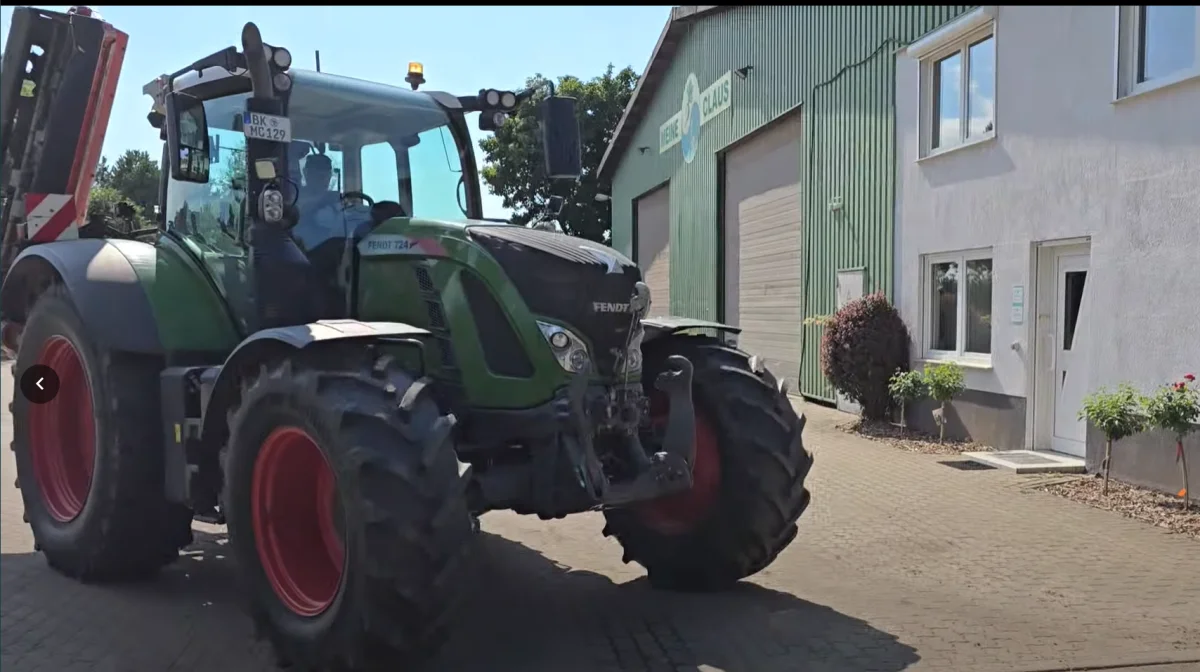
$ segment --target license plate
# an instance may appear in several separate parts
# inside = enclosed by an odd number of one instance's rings
[[[243,112],[243,134],[250,139],[266,140],[274,142],[289,143],[292,139],[290,118],[251,112]]]

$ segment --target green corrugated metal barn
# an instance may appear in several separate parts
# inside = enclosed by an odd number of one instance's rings
[[[613,245],[637,260],[654,295],[653,312],[725,321],[742,327],[741,346],[761,357],[805,396],[833,402],[835,394],[818,369],[820,326],[803,324],[804,317],[831,314],[839,301],[877,290],[892,292],[895,151],[894,106],[894,52],[972,6],[683,6],[675,7],[601,163],[598,177],[611,186]]]

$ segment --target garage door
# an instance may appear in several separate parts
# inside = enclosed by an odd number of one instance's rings
[[[649,316],[670,315],[670,216],[669,185],[661,187],[638,198],[636,202],[636,260],[651,291],[652,303]]]
[[[724,205],[725,249],[725,320],[744,329],[738,343],[744,349],[763,358],[773,373],[787,379],[792,389],[797,389],[802,341],[803,301],[802,210],[800,183],[801,131],[799,114],[794,114],[776,123],[727,153],[725,159]]]

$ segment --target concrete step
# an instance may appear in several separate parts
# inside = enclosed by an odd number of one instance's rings
[[[1007,469],[1019,474],[1048,473],[1086,473],[1085,461],[1081,458],[1050,451],[1014,450],[1011,451],[964,452],[961,457],[983,464],[999,468]]]

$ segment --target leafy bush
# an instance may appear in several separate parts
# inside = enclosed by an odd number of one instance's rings
[[[939,441],[944,440],[946,404],[965,389],[965,378],[962,368],[954,362],[945,362],[926,367],[924,375],[924,381],[930,396],[939,403],[939,407],[932,413],[939,430]]]
[[[897,370],[889,382],[889,391],[895,401],[900,402],[906,402],[916,400],[927,394],[927,388],[925,380],[921,372]]]
[[[1111,391],[1107,388],[1102,388],[1085,397],[1079,415],[1080,419],[1088,421],[1103,433],[1108,441],[1118,441],[1144,430],[1146,419],[1142,409],[1142,395],[1128,383],[1121,383],[1115,391]]]
[[[1105,436],[1106,442],[1105,455],[1103,463],[1104,483],[1103,492],[1107,495],[1113,442],[1129,437],[1143,430],[1146,425],[1146,415],[1143,408],[1144,402],[1142,395],[1128,383],[1123,383],[1114,391],[1102,388],[1087,396],[1078,415],[1079,419],[1088,421],[1099,429]]]
[[[956,362],[943,362],[926,368],[924,380],[931,398],[943,404],[951,400],[965,389],[965,380],[963,370]]]
[[[1200,428],[1195,424],[1200,417],[1200,391],[1187,385],[1196,378],[1189,373],[1183,380],[1162,387],[1146,400],[1148,425],[1168,431],[1174,435],[1177,441],[1182,441],[1184,437]]]
[[[1195,423],[1200,419],[1200,391],[1188,385],[1196,380],[1193,374],[1187,374],[1181,381],[1161,387],[1157,392],[1146,400],[1147,425],[1169,431],[1174,436],[1176,443],[1176,459],[1181,466],[1183,489],[1180,494],[1184,499],[1184,508],[1190,508],[1190,492],[1186,454],[1183,448],[1183,439],[1189,434],[1200,429]]]
[[[850,302],[825,321],[825,329],[821,344],[821,361],[823,372],[835,389],[861,406],[864,418],[871,420],[884,420],[892,408],[892,399],[889,392],[889,382],[895,370],[908,370],[909,352],[909,332],[899,314],[881,293],[877,292]]]
[[[927,387],[925,379],[921,372],[913,371],[905,371],[898,369],[889,382],[888,389],[894,402],[899,405],[902,426],[906,426],[905,408],[908,403],[924,396],[927,392]]]

